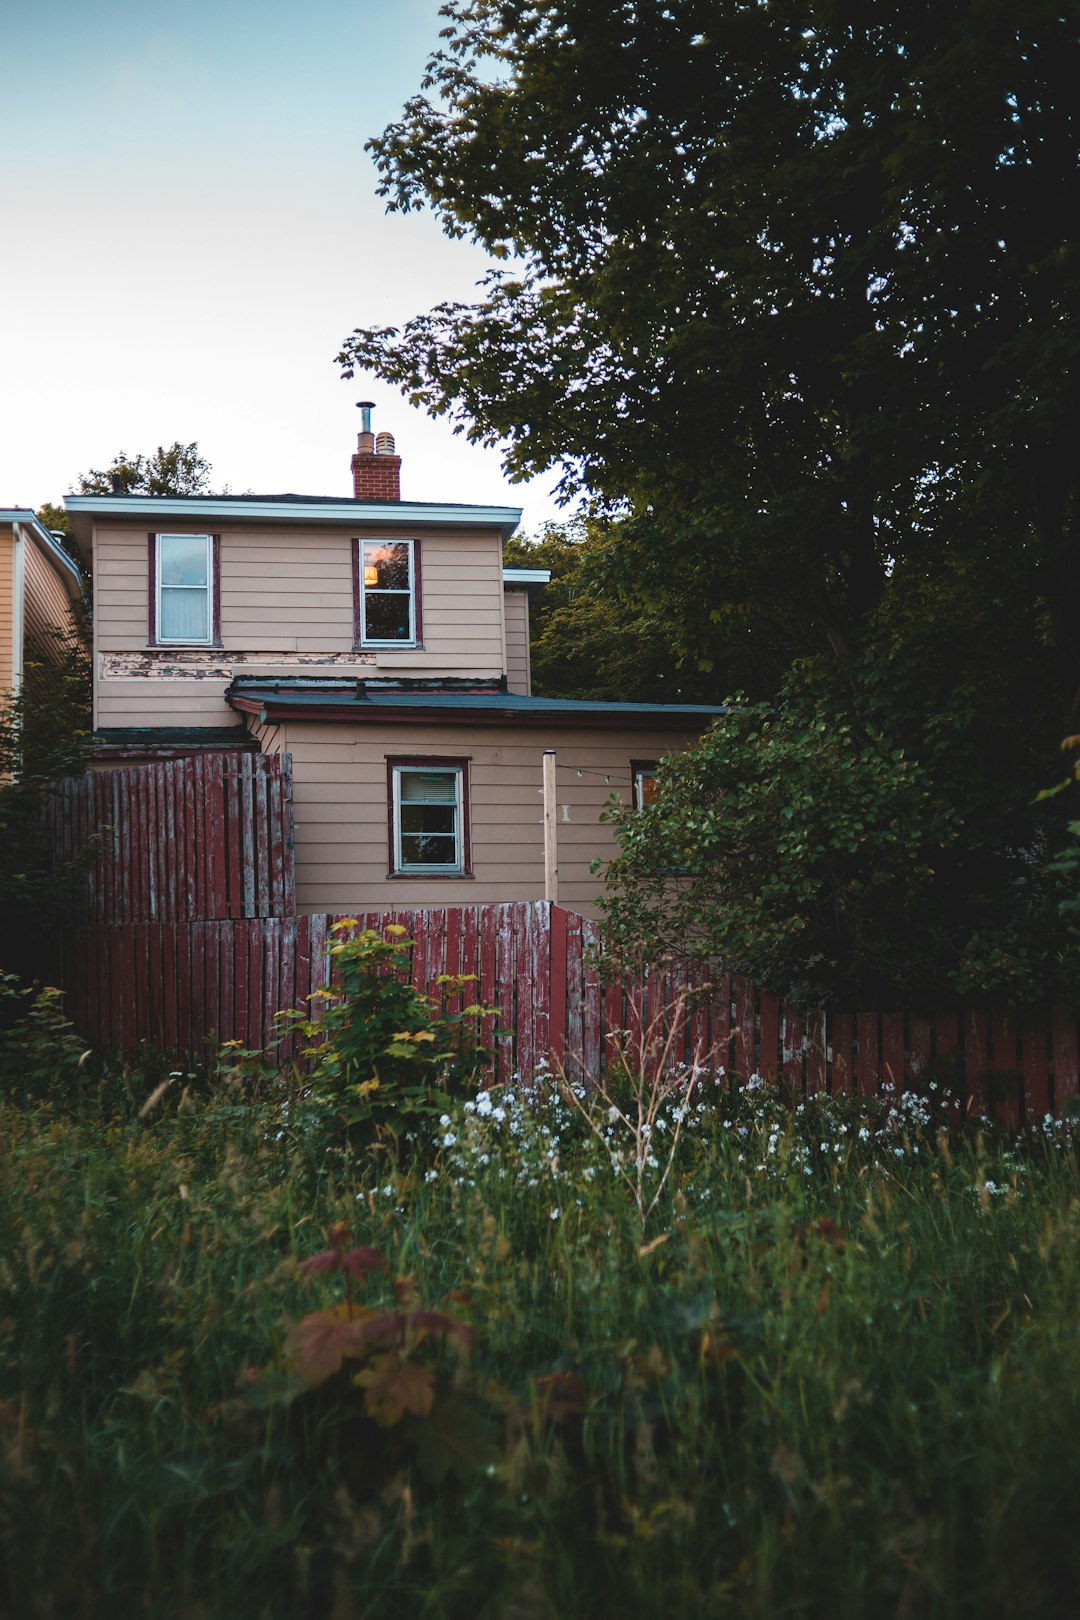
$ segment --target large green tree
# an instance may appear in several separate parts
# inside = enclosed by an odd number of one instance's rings
[[[1028,545],[1066,679],[1080,688],[1077,519],[1078,337],[1077,7],[1045,0],[902,0],[872,7],[845,0],[632,0],[629,4],[576,0],[453,0],[421,94],[372,145],[390,209],[433,206],[445,229],[515,262],[491,274],[477,303],[443,305],[401,327],[357,330],[342,349],[345,367],[372,369],[482,441],[505,443],[508,471],[523,476],[561,463],[567,492],[582,488],[634,519],[623,530],[624,565],[668,613],[681,645],[708,661],[715,636],[769,613],[797,651],[825,641],[844,655],[880,600],[894,562],[939,550],[949,503],[978,483],[999,491],[1002,543]]]
[[[1075,941],[1052,933],[1058,905],[1037,879],[1059,836],[1031,803],[1054,775],[1058,739],[1080,731],[1080,381],[1078,11],[1074,1],[906,0],[871,6],[831,0],[453,1],[422,92],[372,145],[390,209],[432,206],[449,235],[470,237],[499,261],[472,304],[445,304],[398,327],[356,330],[341,351],[345,369],[370,368],[477,440],[502,444],[515,477],[561,465],[564,491],[593,497],[586,577],[663,626],[680,667],[773,703],[775,782],[754,830],[761,866],[749,861],[739,825],[762,801],[734,707],[730,741],[746,770],[716,772],[716,749],[691,761],[641,839],[623,822],[625,861],[613,872],[612,923],[626,939],[664,932],[673,869],[685,872],[681,938],[704,938],[737,877],[766,899],[711,940],[732,962],[814,993],[1032,992],[1076,985]],[[780,858],[779,826],[831,795],[799,860]],[[686,862],[684,812],[695,798],[711,806],[710,834]],[[835,768],[838,736],[866,752],[866,773]],[[935,808],[897,838],[917,783]],[[762,954],[763,929],[789,947]],[[903,758],[891,798],[888,759]]]

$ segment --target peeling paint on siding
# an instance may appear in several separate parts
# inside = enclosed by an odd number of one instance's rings
[[[102,653],[99,657],[99,678],[103,680],[139,678],[170,680],[181,679],[229,681],[238,670],[255,668],[296,670],[356,670],[376,667],[375,654],[309,654],[290,652],[259,652],[216,654],[165,649],[134,652]]]

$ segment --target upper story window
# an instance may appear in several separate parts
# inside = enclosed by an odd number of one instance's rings
[[[219,640],[218,597],[216,585],[216,537],[208,534],[162,534],[150,535],[151,565],[151,613],[150,640],[157,644],[212,645]]]
[[[356,611],[356,640],[359,645],[378,647],[414,647],[421,643],[421,620],[419,578],[419,547],[415,540],[363,540],[355,541],[354,592]]]

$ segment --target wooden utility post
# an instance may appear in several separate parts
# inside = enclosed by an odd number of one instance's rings
[[[545,900],[558,903],[558,871],[556,781],[556,751],[548,748],[543,755],[543,816],[544,838],[544,876]]]

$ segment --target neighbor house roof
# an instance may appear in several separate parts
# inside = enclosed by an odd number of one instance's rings
[[[17,507],[0,508],[0,524],[17,524],[31,535],[35,543],[61,575],[71,595],[76,596],[81,593],[83,581],[80,569],[53,533],[42,526],[32,509]]]
[[[237,711],[258,716],[261,721],[291,719],[372,723],[437,721],[448,724],[549,726],[553,723],[581,727],[628,728],[656,722],[679,729],[702,730],[724,710],[719,706],[666,703],[628,703],[538,697],[506,692],[504,683],[471,681],[316,678],[299,679],[235,678],[225,693],[226,701]]]
[[[520,522],[521,509],[514,507],[408,501],[386,502],[284,493],[264,495],[149,496],[139,495],[68,495],[63,498],[78,538],[89,540],[91,522],[98,517],[165,520],[197,517],[201,523],[211,521],[355,525],[359,523],[405,529],[431,525],[443,527],[497,527],[503,540],[509,538]]]

